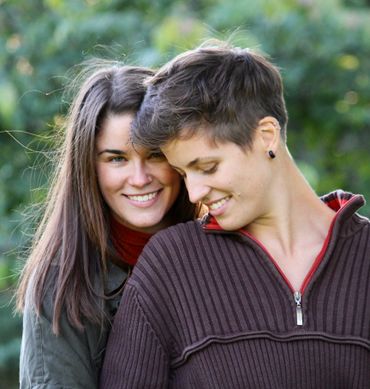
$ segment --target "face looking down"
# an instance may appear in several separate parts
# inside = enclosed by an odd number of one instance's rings
[[[201,202],[208,207],[210,214],[214,216],[221,227],[226,230],[236,230],[244,227],[257,219],[267,215],[269,204],[267,196],[272,179],[271,165],[264,149],[264,143],[257,137],[251,148],[243,148],[231,142],[211,142],[205,134],[200,134],[195,136],[176,139],[166,144],[163,151],[170,165],[183,176],[189,193],[190,202]]]
[[[178,196],[180,190],[181,176],[171,168],[163,154],[159,153],[152,153],[142,148],[134,147],[130,141],[130,126],[133,118],[133,114],[123,114],[121,115],[109,115],[103,122],[96,140],[96,168],[99,186],[103,197],[110,209],[113,217],[128,227],[139,231],[153,233],[169,225],[166,215]]]

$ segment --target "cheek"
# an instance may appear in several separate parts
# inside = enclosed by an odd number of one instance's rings
[[[163,185],[171,187],[172,186],[175,188],[179,186],[181,181],[181,178],[179,174],[166,163],[165,164],[160,166],[156,169],[156,173],[155,175],[159,182]]]
[[[172,186],[177,187],[180,185],[181,179],[180,175],[177,173],[173,171],[170,171],[166,176],[166,184]]]
[[[108,193],[116,187],[117,187],[118,183],[118,178],[116,173],[110,169],[109,169],[104,166],[98,165],[96,169],[98,184],[103,195]]]
[[[180,192],[180,190],[182,179],[178,173],[171,168],[169,168],[164,171],[163,172],[161,183],[166,187],[166,191],[169,197],[169,201],[172,203],[175,201],[178,196]]]

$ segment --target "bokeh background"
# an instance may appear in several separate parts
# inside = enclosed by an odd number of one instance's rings
[[[121,60],[129,64],[159,66],[176,54],[197,45],[207,38],[230,39],[240,46],[256,48],[268,54],[282,70],[289,113],[288,145],[295,159],[319,195],[337,188],[365,194],[370,200],[370,0],[178,0],[16,0],[10,1],[0,0],[0,388],[17,388],[21,322],[20,317],[13,314],[14,301],[13,296],[19,269],[32,233],[32,217],[38,214],[34,205],[42,201],[46,192],[47,180],[56,150],[54,136],[61,124],[69,102],[65,90],[78,64],[94,56]],[[365,216],[370,216],[370,205],[361,210]]]

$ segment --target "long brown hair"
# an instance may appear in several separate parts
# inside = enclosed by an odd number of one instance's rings
[[[108,260],[112,259],[114,252],[109,242],[109,210],[102,197],[98,186],[95,168],[95,143],[100,123],[108,114],[137,113],[145,93],[144,79],[153,75],[152,70],[145,68],[125,66],[118,64],[110,64],[94,70],[84,81],[71,105],[66,123],[64,142],[46,201],[46,206],[44,214],[33,241],[31,252],[22,272],[17,293],[17,307],[21,312],[24,308],[27,289],[30,288],[31,303],[35,306],[36,312],[40,314],[45,293],[50,293],[48,285],[53,285],[53,332],[59,333],[59,320],[63,308],[66,312],[69,322],[78,329],[83,329],[84,319],[101,324],[104,320],[102,301],[103,289],[97,290],[96,284],[102,285],[106,274]],[[174,223],[189,220],[195,217],[195,208],[189,201],[183,184],[182,189],[172,209]]]

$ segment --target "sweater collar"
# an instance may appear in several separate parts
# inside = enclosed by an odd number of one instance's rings
[[[362,195],[350,193],[339,189],[321,197],[321,199],[326,205],[332,209],[337,213],[335,217],[335,224],[339,225],[343,225],[346,221],[356,213],[358,209],[362,207],[365,203],[365,199]],[[220,231],[229,232],[222,229],[215,218],[209,214],[206,214],[201,220],[201,224],[202,228],[206,231]]]
[[[142,232],[133,230],[122,224],[112,217],[110,222],[111,226],[111,239],[114,246],[121,260],[125,263],[132,266],[136,264],[138,258],[145,245],[149,240],[151,238],[152,234]]]

